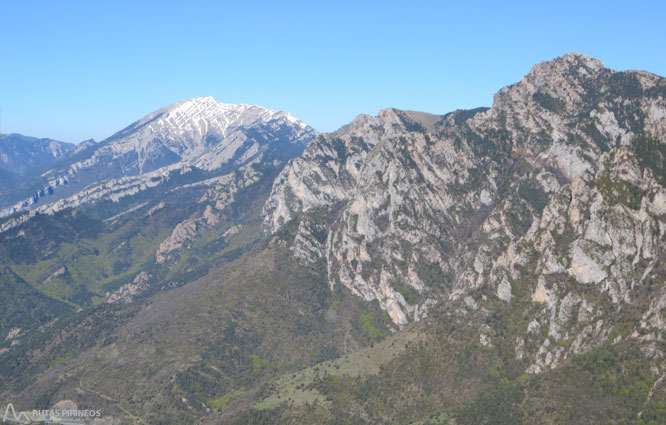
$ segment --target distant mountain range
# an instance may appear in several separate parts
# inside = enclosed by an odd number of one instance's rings
[[[25,136],[18,134],[0,134],[0,169],[21,175],[30,169],[47,165],[64,156],[65,154],[74,149],[75,145],[58,141],[51,139],[41,139]]]
[[[74,145],[50,139],[41,139],[15,134],[0,134],[0,197],[12,191],[20,182],[33,173],[43,169],[75,149]]]

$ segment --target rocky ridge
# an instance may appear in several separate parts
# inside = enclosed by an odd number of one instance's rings
[[[510,300],[510,285],[489,272],[512,244],[524,239],[534,224],[544,218],[545,208],[561,188],[580,179],[589,179],[603,169],[608,156],[632,145],[634,138],[643,133],[663,143],[666,138],[666,81],[656,75],[636,71],[618,72],[605,68],[600,61],[578,54],[570,54],[536,66],[521,81],[497,92],[491,109],[460,111],[439,117],[389,109],[374,118],[362,116],[336,133],[319,136],[306,150],[302,157],[291,161],[277,178],[265,209],[265,228],[271,233],[290,220],[299,220],[299,230],[291,250],[306,263],[323,259],[327,265],[329,285],[343,284],[367,300],[377,300],[400,326],[422,317],[428,306],[449,296],[458,296],[479,285],[497,285],[500,298]],[[316,218],[324,211],[335,211],[335,219],[324,224]],[[589,279],[598,279],[601,272],[590,272]]]

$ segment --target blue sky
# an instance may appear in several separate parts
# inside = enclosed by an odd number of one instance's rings
[[[492,104],[493,92],[520,79],[534,64],[574,50],[598,58],[614,69],[642,69],[666,76],[666,32],[662,26],[666,13],[666,2],[653,1],[497,2],[473,1],[401,2],[280,2],[136,1],[132,2],[20,1],[0,0],[0,87],[1,131],[77,142],[90,137],[101,140],[152,111],[180,99],[212,95],[220,102],[257,104],[274,109],[286,110],[321,131],[332,131],[362,113],[376,114],[378,110],[389,106],[437,113]]]

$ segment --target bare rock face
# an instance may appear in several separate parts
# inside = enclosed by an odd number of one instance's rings
[[[641,170],[637,159],[629,147],[618,147],[602,155],[601,160],[604,165],[595,175],[577,179],[565,185],[551,197],[540,218],[536,219],[528,232],[510,245],[508,252],[519,254],[501,256],[493,265],[487,280],[490,285],[497,285],[499,295],[502,285],[508,280],[519,283],[542,308],[530,324],[525,342],[539,347],[528,370],[536,373],[556,366],[565,358],[601,343],[616,330],[608,318],[615,317],[618,310],[630,307],[649,278],[659,257],[665,255],[660,248],[664,241],[665,217],[659,207],[665,190],[655,179],[650,171]],[[649,326],[663,330],[661,319],[652,306],[645,316],[652,318]],[[546,335],[538,332],[540,327],[548,328]]]
[[[347,198],[359,177],[360,169],[369,151],[383,138],[398,135],[406,130],[402,121],[395,110],[389,109],[380,112],[378,117],[363,115],[356,118],[352,123],[329,135],[323,135],[313,141],[301,157],[291,160],[289,165],[278,177],[272,194],[265,207],[266,224],[272,232],[302,212],[320,206],[327,206]]]
[[[140,272],[133,280],[133,281],[122,286],[117,290],[112,293],[106,293],[106,303],[128,303],[132,302],[134,298],[146,291],[149,287],[152,276],[145,272]]]
[[[562,334],[557,325],[574,313],[591,316],[594,309],[590,300],[561,292],[564,285],[551,283],[566,276],[567,282],[595,287],[615,303],[630,302],[636,267],[657,256],[660,228],[656,217],[664,212],[663,181],[652,177],[638,146],[646,138],[660,145],[666,142],[666,80],[646,72],[618,72],[605,68],[600,61],[575,53],[536,65],[522,80],[497,92],[492,108],[456,112],[442,116],[387,109],[375,117],[361,116],[335,133],[321,135],[279,174],[264,209],[264,227],[271,234],[294,220],[298,223],[290,249],[305,264],[325,263],[331,287],[340,283],[367,300],[377,300],[398,326],[424,317],[429,306],[447,299],[456,299],[474,289],[490,285],[498,298],[509,304],[516,295],[515,280],[520,274],[513,266],[526,267],[533,252],[523,248],[526,243],[538,246],[540,274],[533,284],[533,300],[551,306],[548,321],[535,319],[532,329],[545,326],[553,336]],[[609,334],[606,325],[593,323],[572,346],[576,350]],[[535,361],[535,370],[556,363],[568,353],[542,346],[542,362]],[[569,306],[561,310],[561,299]],[[636,192],[651,194],[637,197]]]

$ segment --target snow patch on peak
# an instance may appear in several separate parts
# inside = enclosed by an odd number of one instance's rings
[[[254,126],[266,124],[276,120],[283,120],[287,125],[296,126],[300,132],[315,133],[310,127],[286,112],[270,110],[260,106],[244,104],[229,104],[218,102],[212,96],[208,96],[175,102],[150,114],[113,137],[105,149],[116,154],[125,154],[134,151],[138,154],[140,173],[147,171],[143,164],[150,163],[152,158],[169,151],[184,160],[190,161],[201,156],[217,144],[233,140],[239,145],[237,133]]]

